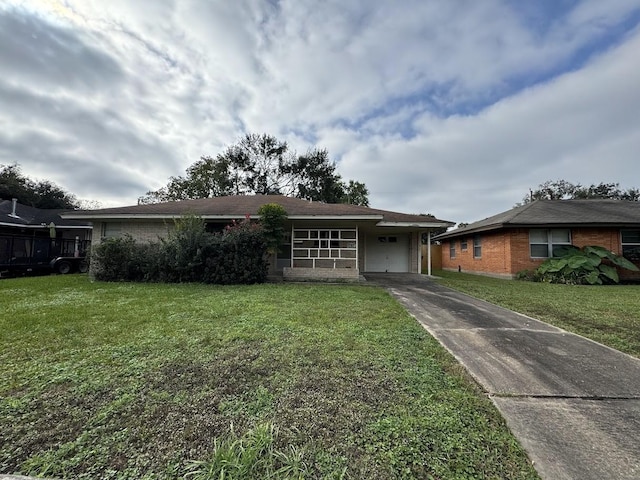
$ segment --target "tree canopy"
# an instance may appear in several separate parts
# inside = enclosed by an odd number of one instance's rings
[[[554,181],[547,181],[541,184],[534,190],[530,190],[529,194],[523,198],[522,204],[526,204],[539,199],[553,200],[570,199],[612,199],[617,200],[640,201],[640,189],[636,188],[630,188],[626,190],[620,188],[619,183],[606,183],[602,182],[597,185],[593,184],[587,186],[583,186],[579,184],[574,184],[565,180],[558,180]]]
[[[0,165],[0,198],[4,200],[9,200],[15,197],[20,204],[45,209],[74,209],[78,208],[78,202],[75,196],[65,191],[53,183],[47,180],[39,181],[35,181],[23,175],[17,163],[12,165]]]
[[[150,203],[231,195],[276,194],[330,203],[347,203],[368,206],[368,190],[363,183],[351,180],[346,183],[336,171],[336,164],[330,160],[327,150],[314,148],[300,155],[289,149],[287,144],[270,135],[247,134],[216,157],[204,156],[186,169],[186,176],[170,177],[167,185],[155,191],[150,191],[139,199],[139,203]]]

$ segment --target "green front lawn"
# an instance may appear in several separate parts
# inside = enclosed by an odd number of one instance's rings
[[[640,357],[640,285],[579,286],[519,281],[493,278],[484,276],[437,270],[432,274],[439,277],[440,283],[473,296],[516,311],[579,334],[634,356]]]
[[[202,479],[263,478],[435,479],[466,478],[524,479],[538,477],[493,405],[464,374],[459,366],[384,290],[370,286],[293,285],[219,286],[110,283],[92,283],[84,276],[75,275],[0,280],[0,366],[0,473],[19,473],[68,478]]]

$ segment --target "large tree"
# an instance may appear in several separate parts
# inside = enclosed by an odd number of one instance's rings
[[[15,198],[22,204],[38,208],[49,209],[73,209],[78,208],[78,202],[75,196],[66,192],[60,187],[49,181],[35,181],[23,175],[17,163],[12,165],[0,165],[0,198],[4,200],[9,200]]]
[[[570,199],[610,199],[621,200],[640,201],[640,190],[637,188],[630,188],[626,190],[621,190],[618,183],[608,183],[592,184],[589,186],[583,186],[579,184],[574,184],[565,180],[558,180],[554,181],[547,181],[541,184],[534,190],[530,190],[529,194],[523,198],[522,204],[526,204],[539,199],[553,200]]]
[[[186,176],[171,177],[167,185],[155,191],[151,191],[139,199],[139,203],[149,203],[230,195],[261,194],[277,194],[330,203],[349,203],[368,206],[368,191],[363,183],[352,181],[345,183],[337,172],[335,163],[330,160],[326,149],[310,149],[305,154],[299,155],[289,149],[287,144],[270,135],[247,134],[236,143],[215,157],[204,156],[186,170]]]

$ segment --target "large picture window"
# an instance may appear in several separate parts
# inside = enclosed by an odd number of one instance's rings
[[[547,258],[555,256],[554,253],[557,248],[563,246],[571,245],[571,238],[570,229],[531,229],[529,232],[530,254],[531,258]]]
[[[633,230],[629,229],[629,230],[621,230],[622,250],[622,255],[627,259],[635,263],[640,263],[640,229]]]

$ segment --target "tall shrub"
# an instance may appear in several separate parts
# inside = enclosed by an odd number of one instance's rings
[[[267,246],[268,253],[273,254],[277,253],[282,243],[285,231],[285,223],[287,218],[287,214],[284,207],[276,203],[269,203],[261,206],[258,211],[260,217],[260,221]]]
[[[206,283],[227,284],[243,284],[262,283],[266,280],[268,267],[266,258],[267,244],[261,227],[248,221],[241,223],[236,223],[226,228],[222,233],[215,236],[212,242],[203,253],[205,257],[205,266],[202,281]]]
[[[212,235],[206,231],[204,220],[200,216],[189,214],[175,220],[174,227],[165,239],[160,239],[161,246],[157,269],[160,281],[171,282],[194,282],[201,281],[205,264],[204,252],[212,241]]]

